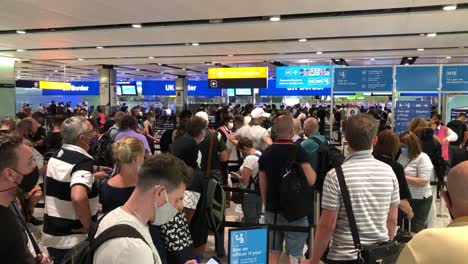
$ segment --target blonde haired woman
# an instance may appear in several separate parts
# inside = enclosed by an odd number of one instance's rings
[[[118,207],[123,205],[128,199],[134,190],[137,180],[137,173],[144,161],[145,151],[145,146],[141,141],[133,137],[124,137],[113,144],[112,149],[114,158],[120,168],[120,172],[110,179],[101,185],[100,202],[102,205],[103,214],[109,212]]]

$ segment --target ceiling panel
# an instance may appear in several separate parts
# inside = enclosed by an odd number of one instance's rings
[[[2,7],[0,11],[0,30],[42,28],[66,27],[135,23],[167,21],[192,20],[276,15],[361,10],[380,9],[437,5],[455,3],[460,3],[464,1],[406,0],[388,0],[384,1],[366,0],[336,0],[332,2],[325,0],[291,0],[287,1],[279,0],[238,0],[234,3],[229,1],[198,0],[194,2],[183,0],[160,1],[148,0],[115,0],[111,1],[105,0],[86,0],[74,1],[52,0],[16,0],[14,1],[2,1]]]
[[[182,26],[158,27],[151,27],[139,29],[115,29],[46,33],[0,35],[0,46],[8,47],[14,49],[52,48],[109,46],[116,45],[158,44],[190,43],[195,42],[203,43],[212,42],[285,39],[306,38],[316,38],[354,36],[371,36],[378,35],[465,31],[467,30],[466,18],[468,17],[468,10],[458,10],[451,12],[442,11],[404,14],[394,14],[320,18],[316,19],[298,19],[281,21],[276,23],[272,22],[254,22]]]

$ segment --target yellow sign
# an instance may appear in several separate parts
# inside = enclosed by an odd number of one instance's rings
[[[71,83],[63,82],[42,81],[39,81],[39,87],[40,89],[49,90],[57,90],[70,91],[71,89]]]
[[[208,68],[208,79],[243,79],[264,78],[268,78],[268,67],[245,67],[241,68]]]

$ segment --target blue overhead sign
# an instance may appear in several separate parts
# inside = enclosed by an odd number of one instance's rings
[[[334,68],[334,92],[392,92],[393,84],[393,67],[345,67],[341,68]]]
[[[330,87],[331,83],[331,66],[321,65],[317,65],[315,66],[302,66],[280,67],[276,67],[276,88],[323,88]]]
[[[415,118],[418,117],[426,119],[430,118],[431,110],[431,106],[432,106],[430,101],[397,101],[395,111],[395,130],[398,135],[408,130],[410,122]]]
[[[212,97],[221,96],[222,94],[222,90],[220,89],[210,89],[208,86],[208,80],[202,80],[200,81],[187,81],[187,95],[190,96],[205,96]]]
[[[229,263],[238,264],[266,264],[268,260],[268,229],[265,227],[261,228],[233,229],[229,231]]]
[[[396,91],[425,92],[433,92],[438,91],[439,83],[439,66],[397,66],[396,69]]]
[[[74,81],[76,82],[71,82],[71,86],[70,90],[61,90],[43,89],[42,91],[42,95],[61,95],[65,96],[72,95],[98,95],[100,94],[99,87],[99,82],[97,81]]]
[[[313,96],[326,95],[330,95],[331,91],[330,87],[315,88],[277,88],[276,85],[276,81],[274,80],[269,80],[268,83],[268,88],[264,89],[259,89],[259,95],[262,96]]]
[[[468,92],[468,65],[462,65],[458,66],[442,66],[442,91],[461,92]]]
[[[169,96],[175,96],[176,94],[176,88],[175,81],[163,81],[155,80],[153,81],[143,81],[142,84],[142,95],[150,95]]]

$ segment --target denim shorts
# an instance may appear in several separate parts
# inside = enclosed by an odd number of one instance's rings
[[[299,259],[303,257],[303,253],[304,247],[309,233],[301,232],[291,232],[277,231],[269,230],[269,249],[271,253],[282,253],[283,249],[283,242],[285,242],[285,252],[287,256],[291,256],[295,258]],[[308,223],[307,216],[294,221],[290,222],[286,219],[279,213],[276,214],[276,224],[275,221],[275,213],[269,212],[265,212],[265,223],[268,224],[284,225],[304,227],[308,227]]]

